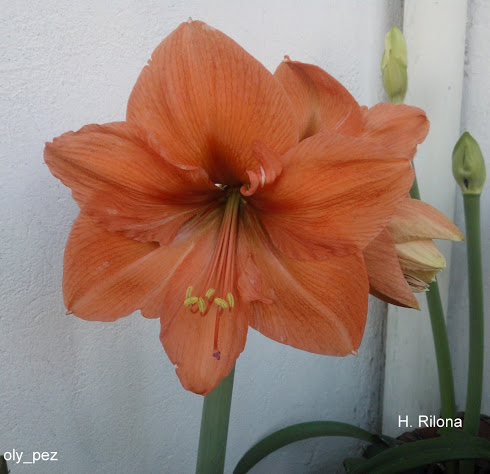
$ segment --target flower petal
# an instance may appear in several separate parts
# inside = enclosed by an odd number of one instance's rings
[[[429,122],[424,111],[418,108],[402,104],[380,103],[369,109],[364,108],[365,125],[361,136],[368,139],[373,140],[394,152],[406,156],[406,158],[412,159],[416,152],[416,146],[423,142],[429,131]]]
[[[73,196],[78,202],[83,212],[108,231],[119,231],[128,237],[143,241],[158,241],[163,244],[170,243],[181,226],[194,215],[204,211],[221,194],[201,168],[178,166],[155,154],[146,144],[136,137],[127,123],[112,123],[104,125],[87,125],[77,132],[68,132],[45,146],[45,159],[52,173],[73,190]]]
[[[351,252],[352,247],[363,248],[370,243],[389,221],[399,201],[405,197],[413,181],[413,171],[408,160],[402,159],[373,142],[352,137],[323,133],[306,139],[285,155],[283,172],[271,186],[258,190],[249,200],[262,224],[267,230],[275,246],[292,258],[303,259],[317,259],[332,255],[342,255]]]
[[[191,21],[182,24],[156,48],[148,65],[143,69],[129,99],[126,119],[137,127],[156,150],[162,148],[169,157],[177,162],[204,168],[215,183],[240,184],[244,182],[246,170],[253,170],[258,167],[252,151],[253,139],[265,142],[278,153],[283,153],[299,141],[294,111],[288,97],[279,83],[263,66],[229,37],[199,21]]]
[[[419,309],[419,305],[417,300],[413,294],[403,274],[395,248],[395,243],[389,231],[385,228],[363,251],[370,284],[370,293],[380,299],[392,304]]]
[[[402,243],[398,243],[395,245],[400,263],[403,270],[411,270],[434,271],[437,273],[446,267],[445,259],[431,239],[424,239],[422,240],[416,240]]]
[[[414,293],[418,293],[428,291],[429,286],[429,282],[435,281],[435,273],[430,273],[418,271],[406,272],[405,277],[411,289]]]
[[[194,314],[181,303],[182,307],[176,316],[167,322],[162,321],[161,341],[171,362],[177,365],[176,372],[184,388],[198,394],[206,395],[214,389],[222,379],[228,375],[234,366],[236,360],[244,348],[248,329],[248,318],[244,308],[238,303],[230,314],[227,309],[220,317],[218,346],[220,353],[219,360],[213,356],[213,343],[215,331],[216,313],[214,309],[204,317],[198,313]]]
[[[340,356],[348,355],[360,345],[366,320],[369,286],[364,262],[360,250],[348,256],[338,257],[333,256],[321,261],[300,261],[291,259],[274,249],[266,237],[253,227],[253,222],[249,221],[239,229],[241,268],[250,267],[251,263],[248,259],[248,249],[252,250],[253,262],[262,281],[252,278],[249,284],[257,294],[260,286],[260,296],[255,297],[256,301],[251,302],[250,325],[267,337],[299,349],[321,354]],[[253,296],[253,291],[246,291],[248,297]],[[243,281],[241,295],[244,291]]]
[[[109,232],[93,223],[83,212],[75,221],[65,249],[63,287],[64,298],[67,309],[83,319],[105,321],[113,321],[143,307],[159,287],[165,284],[169,276],[189,249],[183,245],[170,248],[161,247],[156,243],[141,243],[125,237],[118,233]]]
[[[185,256],[176,272],[172,275],[167,286],[142,310],[143,314],[161,313],[161,341],[171,362],[177,365],[176,371],[183,386],[188,390],[205,395],[214,389],[223,377],[229,374],[237,358],[244,349],[248,328],[247,306],[239,299],[235,297],[235,305],[232,310],[226,309],[219,317],[217,348],[220,352],[219,360],[213,356],[216,324],[218,307],[212,302],[208,313],[203,315],[198,311],[192,312],[191,307],[184,306],[185,293],[191,285],[193,295],[204,297],[206,290],[205,286],[218,236],[221,220],[210,218],[206,224],[202,225],[193,238],[195,243],[192,250]],[[185,236],[186,231],[176,237],[176,243]]]
[[[221,220],[220,213],[214,213],[198,226],[191,224],[180,231],[172,245],[162,247],[155,243],[141,243],[125,237],[120,234],[108,232],[96,225],[82,213],[74,224],[66,249],[63,289],[67,308],[81,318],[91,320],[112,321],[140,309],[145,317],[160,317],[162,325],[161,340],[172,362],[178,365],[177,372],[184,387],[197,393],[208,393],[229,373],[236,359],[244,348],[248,326],[248,318],[239,301],[231,314],[225,313],[220,320],[218,344],[221,350],[221,358],[218,362],[213,356],[213,347],[216,315],[213,311],[204,317],[193,313],[184,304],[186,288],[194,283],[198,287],[206,275],[216,242]]]
[[[290,60],[288,57],[279,65],[274,74],[277,79],[281,82],[295,107],[299,122],[300,138],[303,139],[320,132],[329,131],[341,134],[356,136],[361,132],[363,125],[363,119],[360,107],[354,98],[343,85],[319,67],[312,65]]]
[[[444,239],[456,241],[464,240],[464,236],[458,228],[443,214],[431,205],[419,200],[407,198],[399,203],[388,227],[393,235],[395,242],[400,243],[418,239]]]
[[[244,196],[250,196],[254,194],[260,186],[262,188],[273,183],[282,172],[282,162],[280,156],[272,150],[265,144],[255,140],[253,150],[257,160],[260,165],[259,169],[246,171],[249,177],[249,184],[244,184],[240,189],[241,194]]]
[[[435,276],[445,268],[446,264],[444,257],[439,251],[431,239],[423,239],[413,241],[395,244],[398,257],[404,275],[409,285],[413,292],[421,292],[427,290],[430,282],[435,281]]]

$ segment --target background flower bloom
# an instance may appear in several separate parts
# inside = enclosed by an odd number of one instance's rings
[[[200,21],[183,24],[159,45],[138,79],[129,100],[126,122],[87,126],[76,132],[69,132],[47,144],[44,157],[53,174],[71,189],[81,211],[72,229],[65,252],[63,289],[67,308],[82,319],[112,321],[140,309],[145,317],[160,318],[162,343],[184,387],[197,393],[209,393],[230,370],[244,346],[249,324],[271,338],[310,352],[343,356],[358,348],[364,330],[369,284],[362,250],[384,229],[414,180],[411,166],[400,150],[364,136],[346,136],[324,130],[308,138],[300,134],[296,109],[279,81],[231,39]]]
[[[427,290],[430,282],[434,281],[435,277],[445,266],[445,260],[431,239],[443,239],[457,241],[463,240],[463,236],[459,229],[446,217],[438,210],[426,203],[415,199],[407,198],[398,205],[388,227],[364,250],[364,255],[369,274],[371,293],[379,298],[396,305],[418,308],[418,302],[413,293]]]
[[[287,56],[276,70],[275,75],[284,86],[294,105],[298,121],[299,134],[302,139],[329,131],[344,135],[361,137],[374,142],[410,160],[414,157],[417,145],[423,141],[428,132],[429,124],[424,112],[416,107],[386,103],[378,104],[371,108],[361,107],[352,96],[339,82],[317,66],[290,60]],[[445,260],[431,240],[435,238],[461,240],[463,235],[449,219],[427,203],[407,198],[400,202],[389,225],[363,251],[368,272],[371,294],[393,304],[418,308],[418,303],[412,292],[424,291],[440,270],[445,267]]]

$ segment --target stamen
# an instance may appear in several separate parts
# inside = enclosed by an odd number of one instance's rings
[[[228,308],[228,305],[226,301],[221,298],[215,298],[214,301],[215,304],[221,308],[224,309]]]
[[[213,351],[213,357],[220,361],[221,353],[218,347],[220,319],[226,309],[231,312],[235,305],[234,296],[232,292],[235,285],[235,268],[238,224],[238,216],[243,199],[239,189],[231,189],[227,194],[220,230],[208,270],[208,275],[202,285],[200,283],[197,296],[193,296],[194,286],[187,287],[184,304],[193,313],[199,312],[202,317],[206,317],[214,304],[216,308]],[[263,167],[257,178],[257,184],[262,184],[267,180]]]
[[[199,297],[198,300],[198,307],[200,312],[203,313],[205,312],[206,308],[206,304],[203,298]]]
[[[184,300],[184,305],[186,306],[190,306],[198,302],[198,297],[189,297]]]

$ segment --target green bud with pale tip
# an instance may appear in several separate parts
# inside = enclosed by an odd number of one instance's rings
[[[476,140],[466,131],[457,142],[454,148],[452,158],[452,164],[453,174],[455,179],[459,185],[463,194],[467,194],[480,195],[482,191],[486,177],[486,173],[485,162],[479,146]]]
[[[403,103],[407,90],[408,83],[407,70],[407,51],[406,42],[402,32],[397,27],[393,26],[385,37],[385,49],[383,54],[381,66],[382,74],[382,80],[384,88],[391,102],[398,104]]]

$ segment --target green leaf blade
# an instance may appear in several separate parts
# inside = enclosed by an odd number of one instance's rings
[[[372,443],[385,442],[382,438],[356,426],[344,423],[329,421],[316,421],[293,425],[275,432],[260,441],[247,451],[235,467],[234,474],[243,474],[247,472],[259,462],[273,452],[289,444],[302,440],[315,437],[330,436],[350,437]]]
[[[449,435],[441,437],[409,443],[386,450],[368,460],[363,464],[350,471],[353,474],[361,474],[365,473],[376,474],[393,474],[415,468],[439,462],[446,461],[466,459],[490,459],[490,441],[484,439],[471,436],[460,436]]]

